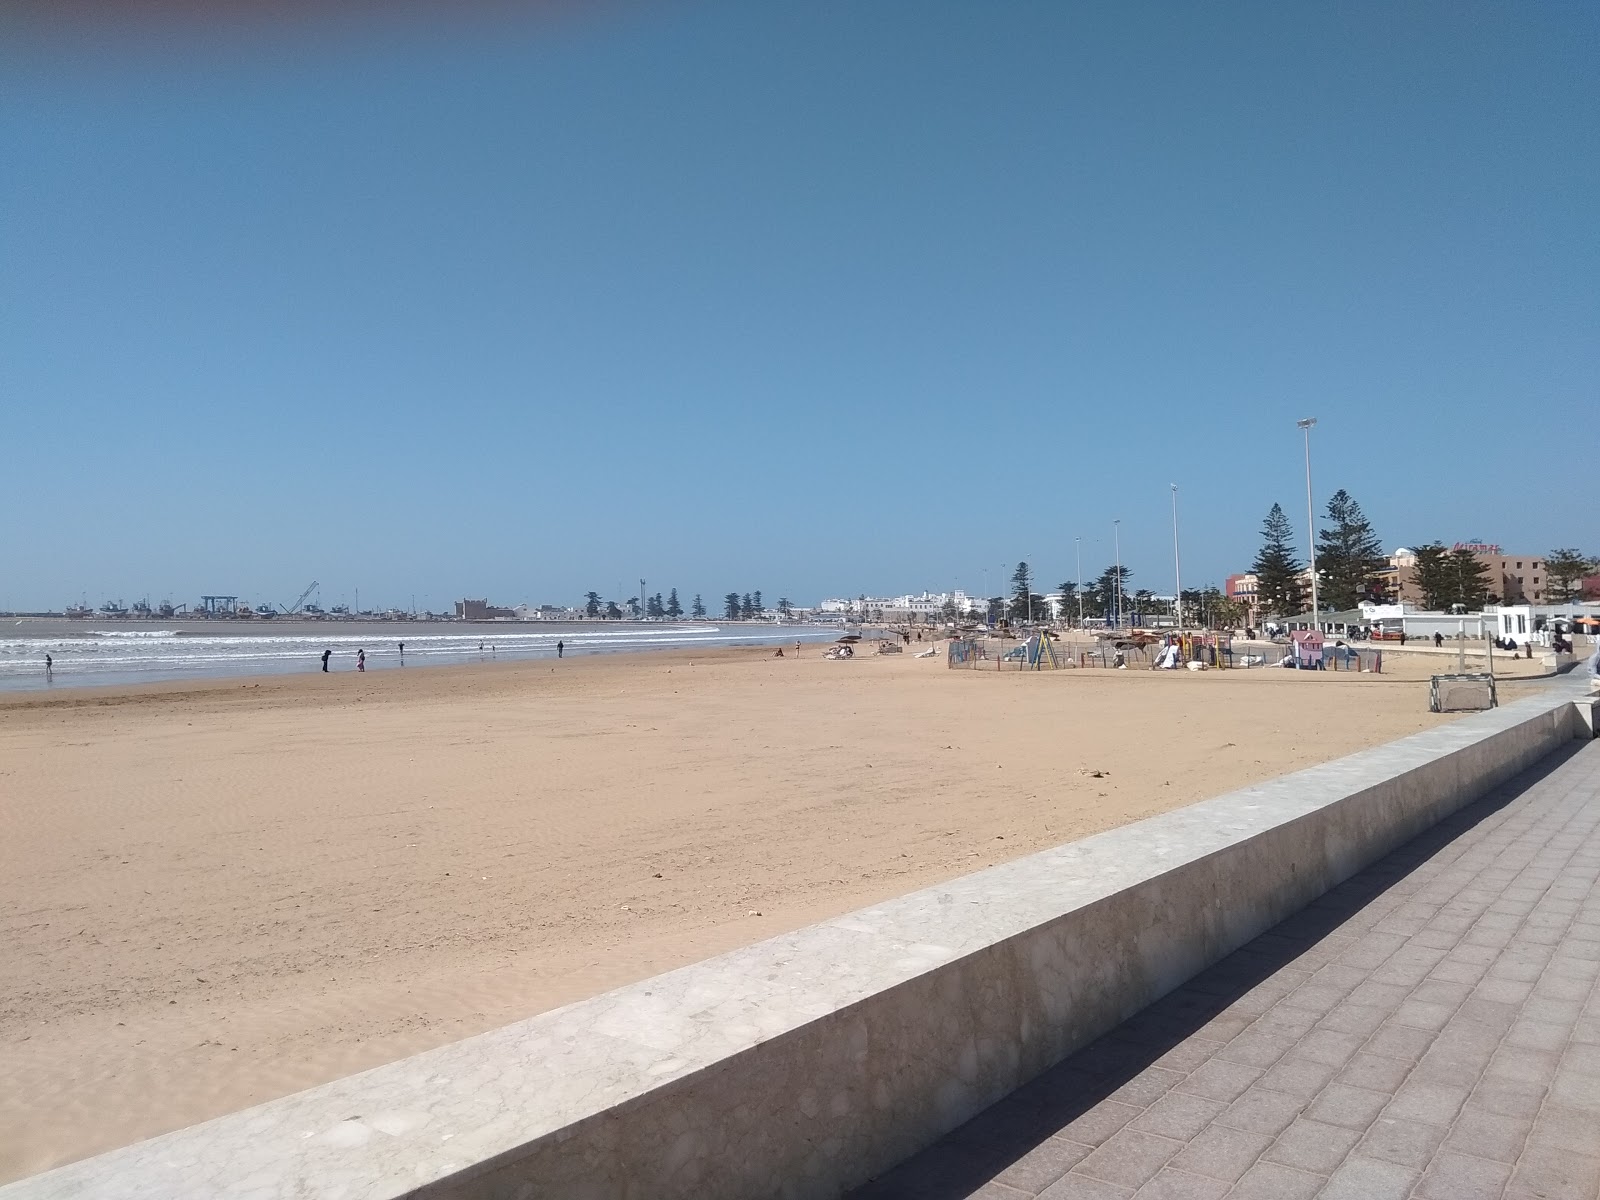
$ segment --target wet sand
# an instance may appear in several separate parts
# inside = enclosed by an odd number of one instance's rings
[[[1421,679],[1280,671],[1006,673],[954,671],[908,654],[829,663],[810,648],[797,660],[738,650],[141,687],[0,699],[0,921],[7,958],[0,976],[0,1180],[10,1179],[432,1047],[825,917],[1434,725]]]

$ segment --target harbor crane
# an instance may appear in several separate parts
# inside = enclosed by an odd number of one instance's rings
[[[318,587],[318,581],[313,580],[304,590],[291,607],[282,607],[285,615],[293,615],[299,612],[306,600]]]

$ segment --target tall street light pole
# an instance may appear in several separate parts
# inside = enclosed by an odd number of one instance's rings
[[[1309,443],[1310,430],[1318,423],[1316,417],[1297,420],[1297,427],[1303,431],[1305,442],[1306,479],[1308,514],[1308,542],[1312,592],[1312,602],[1313,628],[1320,627],[1320,615],[1314,520],[1314,511]]]
[[[1083,624],[1083,601],[1081,559],[1081,537],[1075,537],[1076,571],[1076,588],[1078,608],[1078,625],[1081,630]]]
[[[1120,555],[1120,518],[1113,521],[1114,531],[1115,557],[1115,604],[1114,608],[1116,628],[1121,629],[1122,595],[1122,581]]]
[[[1181,631],[1183,623],[1182,613],[1181,563],[1180,559],[1177,506],[1178,487],[1175,483],[1171,485],[1173,521],[1175,576],[1175,616],[1177,628]]]

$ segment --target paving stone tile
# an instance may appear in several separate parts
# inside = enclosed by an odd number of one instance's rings
[[[1306,1035],[1294,1048],[1295,1053],[1301,1057],[1335,1067],[1341,1067],[1361,1048],[1366,1039],[1360,1035],[1319,1028]]]
[[[1591,989],[1589,981],[1582,979],[1571,978],[1546,971],[1540,975],[1534,986],[1534,995],[1538,997],[1582,1001],[1586,999]]]
[[[1411,989],[1404,985],[1372,982],[1370,980],[1359,985],[1350,992],[1346,998],[1350,1004],[1374,1006],[1391,1012],[1407,998]]]
[[[1354,1004],[1346,1001],[1329,1011],[1320,1022],[1320,1027],[1348,1033],[1370,1036],[1391,1014],[1392,1009],[1371,1005]]]
[[[1335,1083],[1329,1085],[1304,1112],[1309,1119],[1362,1131],[1367,1130],[1391,1098],[1388,1094]]]
[[[1437,1125],[1444,1129],[1449,1127],[1470,1095],[1471,1089],[1465,1086],[1444,1085],[1423,1081],[1412,1080],[1406,1082],[1394,1095],[1393,1099],[1384,1111],[1383,1117],[1406,1119]]]
[[[1600,1120],[1594,1113],[1566,1106],[1552,1099],[1542,1106],[1528,1134],[1528,1143],[1591,1155],[1600,1155]]]
[[[1410,995],[1409,1000],[1435,1004],[1440,1004],[1457,1009],[1471,995],[1472,987],[1468,985],[1448,982],[1436,979],[1424,978]]]
[[[1021,1189],[1031,1195],[1047,1187],[1065,1174],[1092,1151],[1091,1147],[1052,1137],[1048,1138],[1008,1165],[994,1177],[998,1182]]]
[[[1191,1073],[1178,1087],[1182,1091],[1216,1100],[1231,1102],[1260,1077],[1262,1070],[1257,1067],[1213,1058]]]
[[[1321,1092],[1335,1074],[1336,1068],[1324,1063],[1314,1062],[1292,1053],[1287,1055],[1265,1073],[1258,1082],[1261,1087],[1287,1094],[1303,1102],[1308,1102]]]
[[[1212,1125],[1195,1137],[1171,1160],[1170,1165],[1175,1169],[1229,1182],[1236,1181],[1273,1142],[1269,1136]]]
[[[1552,1101],[1593,1114],[1600,1114],[1600,1075],[1593,1070],[1564,1062],[1558,1071],[1549,1090],[1549,1096]],[[1570,1059],[1575,1057],[1570,1051],[1566,1058]]]
[[[1455,958],[1448,956],[1435,967],[1428,978],[1474,986],[1481,980],[1487,969],[1485,965],[1456,960]]]
[[[1420,1177],[1420,1172],[1389,1161],[1352,1154],[1330,1177],[1327,1184],[1319,1195],[1319,1200],[1406,1200]]]
[[[1367,1052],[1400,1059],[1414,1063],[1420,1059],[1437,1036],[1435,1031],[1400,1025],[1386,1021],[1362,1048]]]
[[[1253,1026],[1236,1037],[1222,1050],[1217,1053],[1216,1059],[1234,1063],[1240,1063],[1264,1069],[1277,1061],[1299,1040],[1297,1034],[1290,1030]]]
[[[1546,1200],[1591,1200],[1600,1184],[1600,1159],[1551,1147],[1529,1144],[1514,1168],[1508,1189],[1527,1191]]]
[[[1161,1097],[1146,1111],[1130,1123],[1129,1127],[1144,1132],[1181,1140],[1186,1140],[1195,1136],[1228,1107],[1225,1103],[1180,1091],[1174,1090]]]
[[[1475,1101],[1470,1100],[1455,1122],[1445,1143],[1445,1147],[1455,1152],[1487,1158],[1506,1164],[1514,1163],[1522,1150],[1531,1122],[1529,1117],[1495,1113],[1475,1105]]]
[[[1499,1200],[1512,1169],[1503,1163],[1446,1151],[1436,1155],[1430,1164],[1415,1194],[1428,1200]]]
[[[1229,1192],[1230,1185],[1226,1182],[1174,1170],[1169,1167],[1163,1169],[1137,1192],[1134,1200],[1218,1200]]]
[[[1391,1019],[1396,1024],[1434,1031],[1440,1030],[1459,1011],[1455,1006],[1442,1004],[1432,1004],[1408,999],[1396,1008]]]
[[[1533,1118],[1549,1089],[1544,1086],[1523,1081],[1496,1077],[1485,1077],[1473,1092],[1470,1103],[1495,1115]]]
[[[1428,1163],[1447,1134],[1445,1127],[1382,1115],[1372,1125],[1356,1148],[1356,1154],[1397,1163],[1421,1171]]]
[[[1524,1018],[1515,1023],[1505,1035],[1506,1045],[1530,1049],[1558,1052],[1564,1048],[1570,1036],[1571,1027],[1567,1024],[1533,1020]]]
[[[1263,1155],[1263,1159],[1306,1171],[1325,1175],[1331,1173],[1361,1138],[1361,1132],[1305,1118],[1301,1116],[1281,1133],[1275,1143]]]
[[[1263,1161],[1252,1166],[1240,1179],[1228,1195],[1231,1200],[1309,1200],[1317,1194],[1326,1182],[1326,1176],[1307,1173],[1285,1165]]]
[[[1468,1000],[1464,1001],[1457,1011],[1457,1018],[1463,1021],[1483,1025],[1500,1033],[1510,1027],[1519,1016],[1519,1009],[1527,995],[1531,993],[1531,984],[1514,984],[1523,989],[1522,998],[1514,1001],[1488,999],[1486,994],[1490,984],[1497,981],[1485,980]],[[1509,995],[1510,991],[1497,991],[1501,995]]]
[[[1355,1054],[1336,1077],[1340,1083],[1376,1091],[1392,1093],[1398,1089],[1413,1069],[1412,1065],[1400,1060],[1361,1052]],[[1428,1060],[1424,1055],[1423,1064]]]
[[[1246,1131],[1276,1136],[1297,1117],[1306,1102],[1286,1093],[1273,1091],[1261,1087],[1251,1087],[1214,1120],[1216,1124]]]
[[[1281,1004],[1260,1015],[1250,1029],[1286,1031],[1299,1035],[1306,1033],[1318,1024],[1319,1016],[1313,1012]]]
[[[1102,1101],[1073,1119],[1056,1132],[1059,1137],[1093,1147],[1097,1147],[1112,1136],[1141,1113],[1143,1109],[1112,1101]]]
[[[1493,1057],[1485,1073],[1491,1077],[1547,1086],[1554,1078],[1559,1062],[1559,1056],[1553,1052],[1525,1049],[1503,1044]]]
[[[1134,1195],[1134,1189],[1076,1174],[1070,1173],[1039,1194],[1039,1200],[1130,1200]]]
[[[1146,1108],[1161,1097],[1185,1077],[1184,1073],[1160,1067],[1149,1067],[1109,1094],[1110,1100]]]
[[[1089,1154],[1074,1169],[1074,1173],[1116,1184],[1136,1190],[1153,1177],[1186,1143],[1180,1141],[1124,1128]]]
[[[1579,1019],[1584,1010],[1583,1001],[1570,999],[1558,999],[1546,996],[1530,996],[1521,1007],[1521,1017],[1528,1019],[1546,1021],[1564,1024],[1573,1024]]]

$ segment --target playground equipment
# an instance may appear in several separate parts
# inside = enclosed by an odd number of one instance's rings
[[[948,668],[973,669],[986,669],[992,664],[995,670],[1049,670],[1060,669],[1075,665],[1057,649],[1052,636],[1039,631],[995,656],[991,656],[985,642],[975,638],[954,638],[949,641],[946,655]]]

